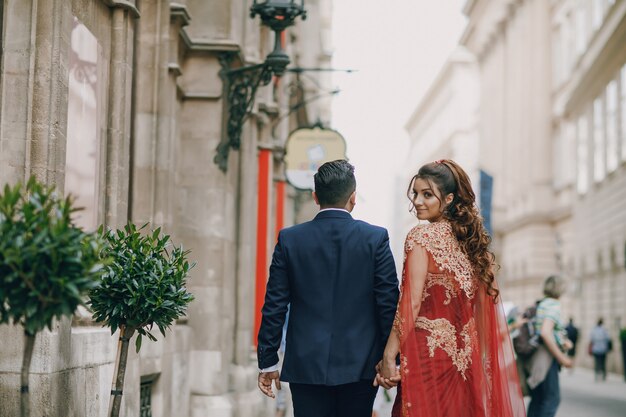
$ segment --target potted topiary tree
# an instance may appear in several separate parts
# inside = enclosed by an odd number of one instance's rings
[[[21,417],[28,416],[30,412],[29,401],[29,370],[37,333],[45,327],[51,328],[54,319],[72,315],[83,300],[87,291],[96,285],[103,268],[103,263],[100,258],[101,242],[96,234],[86,233],[72,223],[71,216],[77,209],[73,207],[71,197],[60,198],[52,187],[46,187],[32,177],[24,187],[19,183],[13,187],[6,185],[0,197],[0,323],[11,323],[23,325],[24,331],[24,349],[21,373]]]
[[[166,330],[175,320],[184,315],[187,305],[193,300],[193,296],[186,290],[185,284],[189,271],[193,266],[187,260],[188,251],[172,246],[169,235],[161,236],[160,228],[150,233],[140,233],[146,226],[139,229],[130,222],[123,230],[111,231],[99,230],[107,243],[105,253],[113,261],[106,266],[100,285],[91,291],[89,304],[94,314],[94,319],[110,327],[112,334],[120,330],[117,355],[112,387],[109,413],[111,417],[119,417],[127,361],[129,342],[134,333],[138,333],[135,343],[136,351],[140,350],[143,336],[155,341],[156,337],[150,332],[155,324],[164,337]]]

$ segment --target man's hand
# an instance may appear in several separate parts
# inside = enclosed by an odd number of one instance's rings
[[[263,372],[259,373],[258,380],[258,386],[262,393],[271,398],[275,398],[275,395],[272,390],[272,380],[274,380],[277,391],[281,389],[279,377],[279,371],[274,371],[272,372]]]
[[[377,373],[375,378],[373,382],[373,386],[381,386],[386,389],[389,389],[397,386],[401,379],[399,371],[395,364],[395,360],[393,361],[387,361],[381,360],[376,366]]]

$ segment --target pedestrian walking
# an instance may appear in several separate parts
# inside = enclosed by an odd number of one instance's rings
[[[542,341],[525,365],[528,376],[526,380],[530,391],[531,400],[528,409],[528,417],[554,417],[560,403],[559,371],[561,366],[572,367],[572,360],[565,352],[571,348],[571,343],[567,338],[566,332],[561,317],[561,308],[559,299],[565,289],[564,280],[559,276],[550,276],[544,282],[543,292],[545,297],[539,302],[533,322],[536,330],[540,335]]]
[[[603,326],[603,319],[601,318],[597,321],[597,325],[592,329],[590,337],[590,344],[589,349],[594,358],[595,381],[601,380],[606,381],[606,359],[607,355],[612,349],[612,343],[607,330]]]
[[[565,328],[566,334],[572,345],[572,347],[567,351],[567,355],[574,360],[576,354],[576,350],[579,333],[578,328],[574,325],[572,316],[571,318],[570,316],[568,324]]]

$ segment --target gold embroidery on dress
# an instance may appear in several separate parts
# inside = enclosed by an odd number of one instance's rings
[[[401,315],[399,309],[399,304],[395,314],[394,322],[393,323],[393,327],[396,331],[398,334],[400,338],[400,340],[403,340],[404,330],[404,319]]]
[[[409,373],[408,364],[408,358],[405,356],[401,354],[400,353],[401,363],[401,367],[402,373],[407,374]]]
[[[422,303],[430,295],[428,291],[431,288],[436,285],[442,285],[445,289],[446,300],[442,303],[445,305],[449,305],[452,297],[456,297],[457,291],[451,278],[443,274],[438,274],[428,273],[428,274],[422,294]]]
[[[409,373],[408,362],[408,358],[400,352],[400,364],[401,378],[404,379],[405,375]],[[409,417],[409,412],[408,408],[411,408],[411,403],[406,401],[406,395],[404,395],[402,401],[402,417]]]
[[[485,371],[488,387],[487,392],[488,400],[491,400],[491,396],[493,388],[493,372],[492,368],[491,359],[488,355],[483,358],[483,366]]]
[[[457,342],[456,329],[447,319],[441,318],[431,320],[422,316],[416,319],[415,324],[416,328],[427,330],[430,334],[427,338],[427,343],[430,357],[434,357],[434,352],[437,347],[444,350],[452,360],[453,364],[461,374],[464,380],[467,380],[465,372],[469,367],[472,361],[471,355],[474,346],[477,346],[477,333],[473,317],[465,324],[460,334],[464,344],[463,348],[459,349]]]
[[[422,245],[432,256],[434,260],[441,270],[446,270],[451,272],[455,275],[455,279],[463,290],[468,298],[473,298],[478,285],[472,275],[473,269],[468,257],[461,249],[458,242],[453,234],[451,226],[447,221],[434,222],[436,223],[422,224],[415,227],[408,233],[405,243],[405,260],[407,255],[414,247],[416,243]]]

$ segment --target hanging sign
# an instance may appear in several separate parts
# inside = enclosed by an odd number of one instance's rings
[[[314,190],[314,181],[313,176],[321,165],[327,162],[339,159],[346,159],[346,143],[344,138],[336,131],[329,129],[315,127],[313,128],[303,128],[293,131],[289,136],[286,143],[285,167],[287,181],[296,188],[303,190]]]

